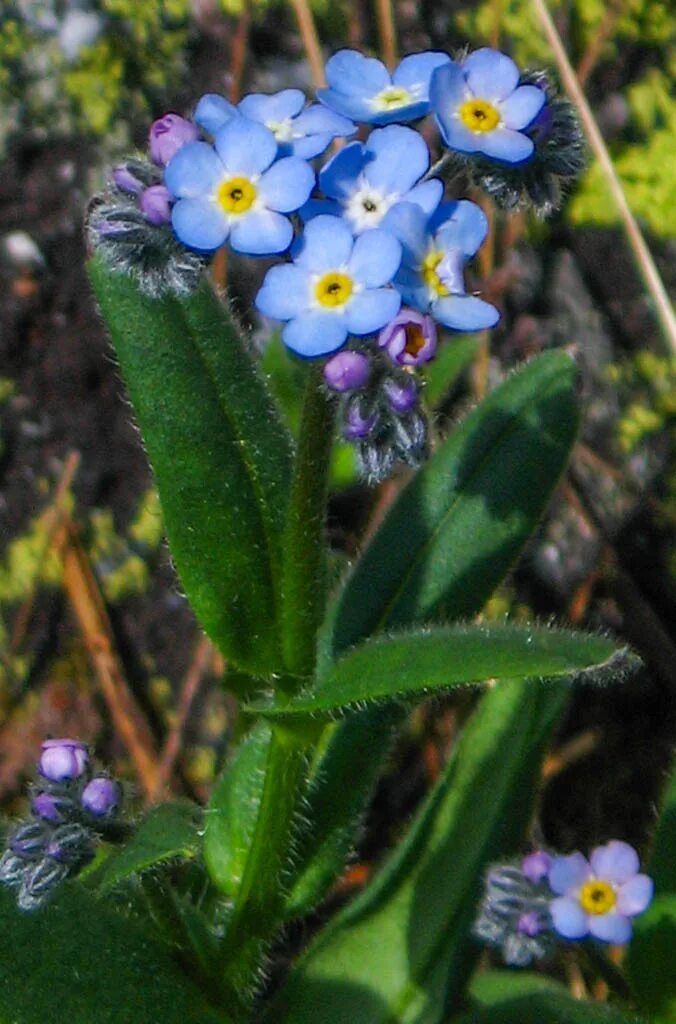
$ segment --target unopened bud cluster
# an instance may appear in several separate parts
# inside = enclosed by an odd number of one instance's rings
[[[405,307],[379,334],[376,345],[372,348],[344,349],[327,361],[323,371],[327,387],[341,395],[340,413],[343,437],[356,446],[361,474],[371,483],[384,479],[398,460],[416,468],[426,456],[428,441],[428,424],[420,399],[420,386],[414,374],[416,368],[434,357],[437,343],[436,327],[432,318]]]
[[[56,887],[68,877],[76,873],[94,856],[96,844],[103,835],[113,832],[119,824],[118,817],[121,804],[121,786],[106,775],[93,773],[87,746],[78,741],[70,739],[50,739],[43,742],[38,767],[38,779],[32,787],[30,817],[17,825],[9,834],[6,850],[0,858],[0,882],[17,889],[17,903],[23,910],[32,910],[44,904]]]

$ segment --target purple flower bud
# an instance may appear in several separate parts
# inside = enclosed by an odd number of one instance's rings
[[[116,186],[123,191],[133,194],[137,194],[143,190],[143,184],[124,163],[114,168],[112,172],[112,177]]]
[[[532,938],[540,934],[543,929],[542,914],[535,911],[529,911],[520,915],[517,924],[517,931]]]
[[[10,836],[8,844],[9,850],[15,855],[25,860],[37,859],[43,855],[47,844],[47,835],[42,824],[36,822],[20,826]]]
[[[120,787],[118,783],[106,777],[101,776],[91,780],[84,789],[81,796],[81,804],[85,811],[98,818],[104,818],[113,815],[119,807],[121,799]]]
[[[89,759],[86,746],[79,741],[68,739],[50,739],[42,743],[42,751],[38,767],[41,774],[52,782],[62,782],[78,778],[83,774],[87,767]]]
[[[364,439],[372,432],[378,421],[378,415],[376,411],[369,412],[364,409],[361,402],[357,401],[348,404],[345,410],[344,415],[343,434],[346,440],[353,441]]]
[[[149,146],[151,159],[159,166],[166,166],[178,150],[187,143],[195,141],[199,138],[199,132],[197,126],[190,121],[174,113],[168,113],[152,123],[149,134]]]
[[[532,882],[536,884],[542,881],[547,875],[552,863],[552,857],[543,850],[536,850],[524,857],[521,866],[521,870],[524,876]]]
[[[45,851],[48,857],[59,862],[71,864],[81,863],[93,857],[93,844],[91,835],[83,826],[76,824],[68,824],[56,829],[53,833]]]
[[[34,816],[43,820],[53,823],[59,823],[63,821],[75,810],[75,806],[71,800],[45,792],[40,792],[33,799],[31,805],[31,809]]]
[[[370,375],[370,364],[367,356],[357,351],[345,350],[328,360],[323,369],[324,378],[328,386],[333,390],[339,392],[345,392],[362,388],[366,383]]]
[[[403,380],[388,378],[383,383],[383,390],[392,410],[398,415],[402,415],[410,411],[417,404],[418,390],[415,380],[411,377]]]
[[[170,195],[168,190],[164,185],[158,184],[144,189],[141,193],[139,199],[139,207],[149,222],[156,225],[166,224],[171,220]]]
[[[381,330],[378,340],[378,345],[386,350],[392,361],[398,365],[406,365],[417,366],[432,359],[436,351],[437,339],[436,327],[432,318],[410,308],[403,308],[392,321]]]
[[[45,858],[29,870],[24,876],[24,880],[18,895],[17,902],[19,907],[24,910],[32,910],[41,905],[49,892],[65,880],[69,872],[69,866],[49,858]]]

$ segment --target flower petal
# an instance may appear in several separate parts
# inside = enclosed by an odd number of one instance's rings
[[[366,153],[374,157],[364,169],[364,176],[371,185],[387,195],[392,194],[402,195],[414,186],[428,169],[430,160],[429,150],[423,137],[416,131],[398,124],[394,124],[387,127],[374,130],[371,134],[366,145]]]
[[[285,345],[302,357],[313,358],[326,355],[342,347],[347,338],[348,331],[343,316],[314,312],[310,312],[290,321],[282,330],[282,339]]]
[[[355,142],[347,145],[325,164],[319,174],[319,185],[324,194],[329,198],[346,199],[351,195],[357,186],[358,179],[364,168],[371,158],[361,143]]]
[[[268,208],[285,213],[297,210],[306,202],[315,184],[315,173],[307,162],[297,157],[288,157],[277,161],[263,174],[258,185],[260,195]]]
[[[430,97],[431,109],[439,121],[444,124],[454,115],[458,107],[469,94],[469,89],[461,66],[453,60],[436,68],[432,76],[430,84]]]
[[[206,94],[198,102],[193,116],[193,120],[213,136],[234,117],[239,116],[238,108],[219,94]]]
[[[370,95],[346,95],[333,89],[317,89],[316,94],[318,100],[328,108],[354,121],[364,121],[370,123],[373,119],[373,108]]]
[[[580,887],[592,874],[589,862],[581,853],[577,851],[567,856],[559,856],[554,858],[548,874],[549,885],[556,894],[565,894],[568,890]]]
[[[210,195],[223,177],[224,169],[219,157],[211,146],[203,142],[194,142],[182,146],[171,159],[164,172],[164,183],[172,195],[181,198],[193,198]]]
[[[306,160],[310,160],[324,152],[335,137],[333,133],[325,132],[305,135],[300,138],[295,138],[288,142],[279,144],[279,151],[280,155],[292,155]]]
[[[397,272],[401,263],[402,251],[401,243],[389,232],[378,228],[366,231],[357,238],[348,265],[348,272],[361,284],[369,288],[376,288],[389,283]]]
[[[239,110],[244,116],[263,124],[270,122],[282,122],[299,114],[305,104],[306,98],[303,92],[297,89],[285,89],[275,94],[269,95],[258,93],[249,94],[242,99],[238,105]]]
[[[532,85],[525,85],[518,88],[500,104],[499,109],[505,125],[510,129],[522,129],[530,125],[542,108],[546,99],[544,90]]]
[[[621,914],[628,916],[634,916],[643,912],[649,905],[652,899],[654,891],[654,884],[652,879],[644,874],[637,874],[631,878],[620,887],[617,896],[617,911]]]
[[[347,136],[356,132],[356,126],[351,120],[320,104],[313,104],[300,113],[294,121],[294,130],[305,135],[321,133],[329,133],[333,136]]]
[[[471,200],[460,200],[442,204],[436,212],[430,222],[430,230],[435,232],[440,249],[445,249],[460,248],[467,259],[476,253],[486,237],[488,230],[488,221],[482,209]]]
[[[404,265],[417,269],[425,256],[429,236],[426,228],[427,219],[420,207],[408,202],[402,202],[397,204],[389,210],[381,222],[380,229],[390,232],[401,243],[403,251],[402,260]]]
[[[600,879],[617,884],[623,884],[639,872],[640,865],[639,858],[634,848],[625,842],[613,840],[605,845],[594,849],[590,857],[591,866],[595,876]]]
[[[441,134],[447,147],[463,153],[474,153],[483,149],[483,143],[489,133],[480,134],[470,131],[452,112],[443,118],[440,114],[436,115]]]
[[[443,183],[439,180],[434,178],[417,185],[403,196],[403,201],[415,204],[420,207],[427,216],[431,216],[438,206],[443,194],[444,188]]]
[[[503,100],[513,92],[517,87],[520,76],[520,72],[513,60],[506,55],[498,51],[487,47],[483,47],[469,54],[462,64],[464,72],[474,95],[489,100]]]
[[[575,900],[564,897],[555,898],[550,904],[549,908],[554,928],[558,934],[565,938],[572,939],[582,938],[589,932],[588,916]]]
[[[271,131],[259,123],[240,116],[230,122],[215,135],[214,146],[224,165],[228,174],[241,175],[248,178],[261,173],[269,167],[277,154],[277,143]]]
[[[280,320],[288,320],[298,316],[310,308],[311,299],[309,275],[300,267],[288,263],[272,267],[266,274],[261,288],[256,296],[255,303],[260,312],[269,317]]]
[[[304,223],[320,215],[330,215],[338,218],[342,217],[343,209],[339,203],[333,200],[315,199],[311,198],[299,209],[299,214]]]
[[[356,50],[342,49],[331,57],[325,67],[325,74],[328,85],[334,90],[346,96],[373,96],[391,84],[391,78],[384,64],[376,59],[366,57]]]
[[[204,198],[188,198],[179,200],[174,206],[172,212],[172,225],[178,239],[186,246],[205,252],[213,251],[223,245],[228,235],[229,227],[227,219],[215,204]]]
[[[589,915],[588,922],[590,935],[600,940],[618,945],[625,944],[630,940],[632,932],[632,925],[628,918],[617,912],[613,912],[603,915]]]
[[[430,307],[429,292],[419,272],[409,268],[402,268],[397,274],[393,283],[401,295],[404,303],[426,314]]]
[[[441,323],[452,329],[460,331],[474,331],[487,329],[494,326],[500,319],[500,313],[494,306],[475,296],[469,295],[451,295],[432,302],[431,309],[432,316]]]
[[[354,240],[351,232],[342,219],[333,216],[321,215],[307,222],[302,234],[294,245],[293,258],[298,265],[313,273],[321,273],[347,264],[352,252]]]
[[[288,218],[279,213],[267,210],[258,210],[244,214],[231,223],[230,244],[235,251],[250,255],[268,255],[282,252],[288,248],[293,238],[293,228]]]
[[[416,86],[421,87],[421,97],[428,98],[430,82],[435,69],[451,62],[448,54],[440,51],[426,51],[421,53],[409,55],[403,59],[392,75],[392,79],[395,84],[409,89]]]
[[[529,159],[534,151],[534,145],[531,139],[519,132],[507,128],[499,127],[493,132],[485,133],[481,139],[480,151],[490,157],[508,164],[517,164]]]
[[[397,290],[384,288],[368,289],[357,295],[349,302],[345,312],[345,320],[349,333],[357,335],[364,335],[372,333],[380,329],[396,315],[401,305],[401,296]]]

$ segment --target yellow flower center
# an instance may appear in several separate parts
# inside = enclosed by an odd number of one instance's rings
[[[353,291],[353,281],[347,274],[335,271],[331,271],[321,277],[315,287],[315,295],[320,305],[330,308],[334,308],[344,305],[349,299]]]
[[[482,99],[474,98],[463,103],[458,110],[458,115],[463,124],[471,131],[477,133],[486,133],[494,130],[501,122],[500,112],[492,104]]]
[[[380,110],[393,110],[407,105],[414,101],[415,98],[411,92],[404,88],[396,86],[389,86],[372,98],[373,105]]]
[[[445,286],[438,274],[436,268],[443,258],[444,253],[440,251],[431,251],[425,258],[422,264],[421,271],[422,277],[429,291],[433,293],[437,298],[448,296],[450,293],[449,289]]]
[[[236,177],[223,181],[217,188],[217,200],[226,213],[235,215],[245,213],[252,207],[257,195],[257,190],[249,179],[242,177]]]
[[[593,880],[584,884],[580,891],[579,900],[582,907],[587,913],[598,915],[606,914],[612,910],[616,903],[616,894],[612,886],[608,882]]]

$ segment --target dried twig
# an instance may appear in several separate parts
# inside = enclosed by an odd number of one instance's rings
[[[544,0],[532,0],[535,11],[553,52],[563,84],[570,98],[576,105],[591,147],[606,177],[609,189],[617,208],[628,241],[644,284],[653,300],[657,317],[670,354],[676,354],[676,316],[657,268],[630,207],[597,123],[570,62],[560,36]]]
[[[312,12],[307,0],[289,0],[295,12],[303,44],[309,64],[315,86],[320,87],[325,86],[324,62],[320,44]]]
[[[105,701],[110,712],[113,725],[130,754],[141,786],[148,797],[156,789],[157,759],[154,741],[144,716],[128,686],[115,647],[111,626],[98,585],[87,555],[78,537],[73,523],[66,523],[67,538],[63,553],[64,573],[64,588],[77,619]]]
[[[196,645],[191,662],[181,686],[175,720],[168,734],[159,758],[156,775],[154,792],[148,795],[148,802],[154,802],[158,800],[169,783],[180,749],[184,731],[192,705],[205,675],[213,659],[213,648],[207,637],[201,636]]]
[[[383,61],[391,71],[397,63],[397,52],[396,29],[392,4],[392,0],[376,0],[376,16],[380,41],[381,54]]]

